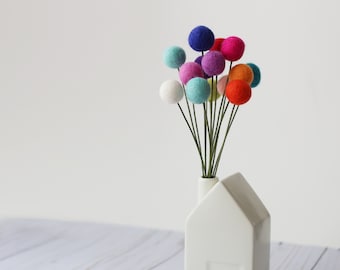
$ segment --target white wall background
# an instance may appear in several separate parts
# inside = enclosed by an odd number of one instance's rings
[[[246,43],[246,51],[242,61],[256,63],[262,68],[263,81],[256,90],[250,103],[242,107],[235,121],[219,173],[221,178],[238,171],[242,172],[262,199],[272,215],[272,239],[340,247],[340,187],[339,154],[340,150],[339,105],[340,20],[338,13],[338,2],[334,0],[272,1],[210,1],[190,0],[154,1],[22,0],[0,0],[0,217],[32,217],[113,222],[183,230],[185,217],[196,202],[196,180],[200,173],[198,158],[188,132],[177,108],[161,103],[158,94],[159,85],[164,79],[177,78],[176,72],[165,67],[161,58],[163,50],[169,45],[181,45],[190,55],[187,37],[192,28],[199,24],[207,25],[220,37],[239,35]]]

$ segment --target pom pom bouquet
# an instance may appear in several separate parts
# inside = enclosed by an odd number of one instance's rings
[[[168,80],[162,83],[160,90],[160,98],[167,103],[177,104],[194,141],[201,163],[202,177],[207,178],[216,177],[217,172],[226,140],[240,106],[248,102],[252,94],[252,89],[260,83],[260,71],[257,65],[250,63],[239,63],[234,65],[243,55],[245,48],[245,43],[241,38],[234,36],[223,38],[215,38],[214,34],[207,26],[197,26],[189,34],[188,41],[191,48],[198,53],[198,57],[193,61],[186,61],[186,53],[181,47],[173,46],[166,49],[163,54],[163,61],[165,65],[178,71],[179,80]],[[197,111],[198,107],[202,108],[200,117]]]

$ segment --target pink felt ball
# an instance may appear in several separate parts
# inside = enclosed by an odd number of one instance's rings
[[[217,91],[220,93],[218,94],[224,95],[225,93],[226,86],[228,81],[228,75],[225,75],[223,76],[218,80],[217,85]]]
[[[245,42],[244,44],[243,40],[238,37],[234,36],[232,36],[227,38],[222,42],[221,47],[221,51],[226,60],[231,61],[235,61],[239,60],[242,56],[244,52],[245,46]]]
[[[201,62],[202,68],[205,73],[210,76],[218,75],[222,73],[224,71],[225,65],[225,61],[224,57],[221,52],[217,51],[210,51],[204,55]]]
[[[179,77],[182,83],[185,84],[191,79],[196,77],[200,77],[202,78],[204,77],[204,73],[201,67],[198,63],[194,62],[187,62],[182,65],[179,70]]]

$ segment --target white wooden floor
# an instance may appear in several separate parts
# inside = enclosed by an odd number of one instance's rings
[[[38,220],[11,220],[0,220],[0,270],[100,270],[183,270],[183,254],[184,248],[183,233],[179,232],[159,230],[145,228],[114,225]],[[271,247],[271,270],[340,270],[340,250],[327,248],[296,245],[285,243],[273,243]]]

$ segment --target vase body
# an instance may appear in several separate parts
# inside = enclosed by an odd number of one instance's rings
[[[217,179],[199,179],[198,190],[198,197],[199,201],[197,205],[188,216],[186,221],[185,236],[185,270],[269,270],[270,230],[270,215],[256,194],[241,174],[238,173],[220,181]]]

